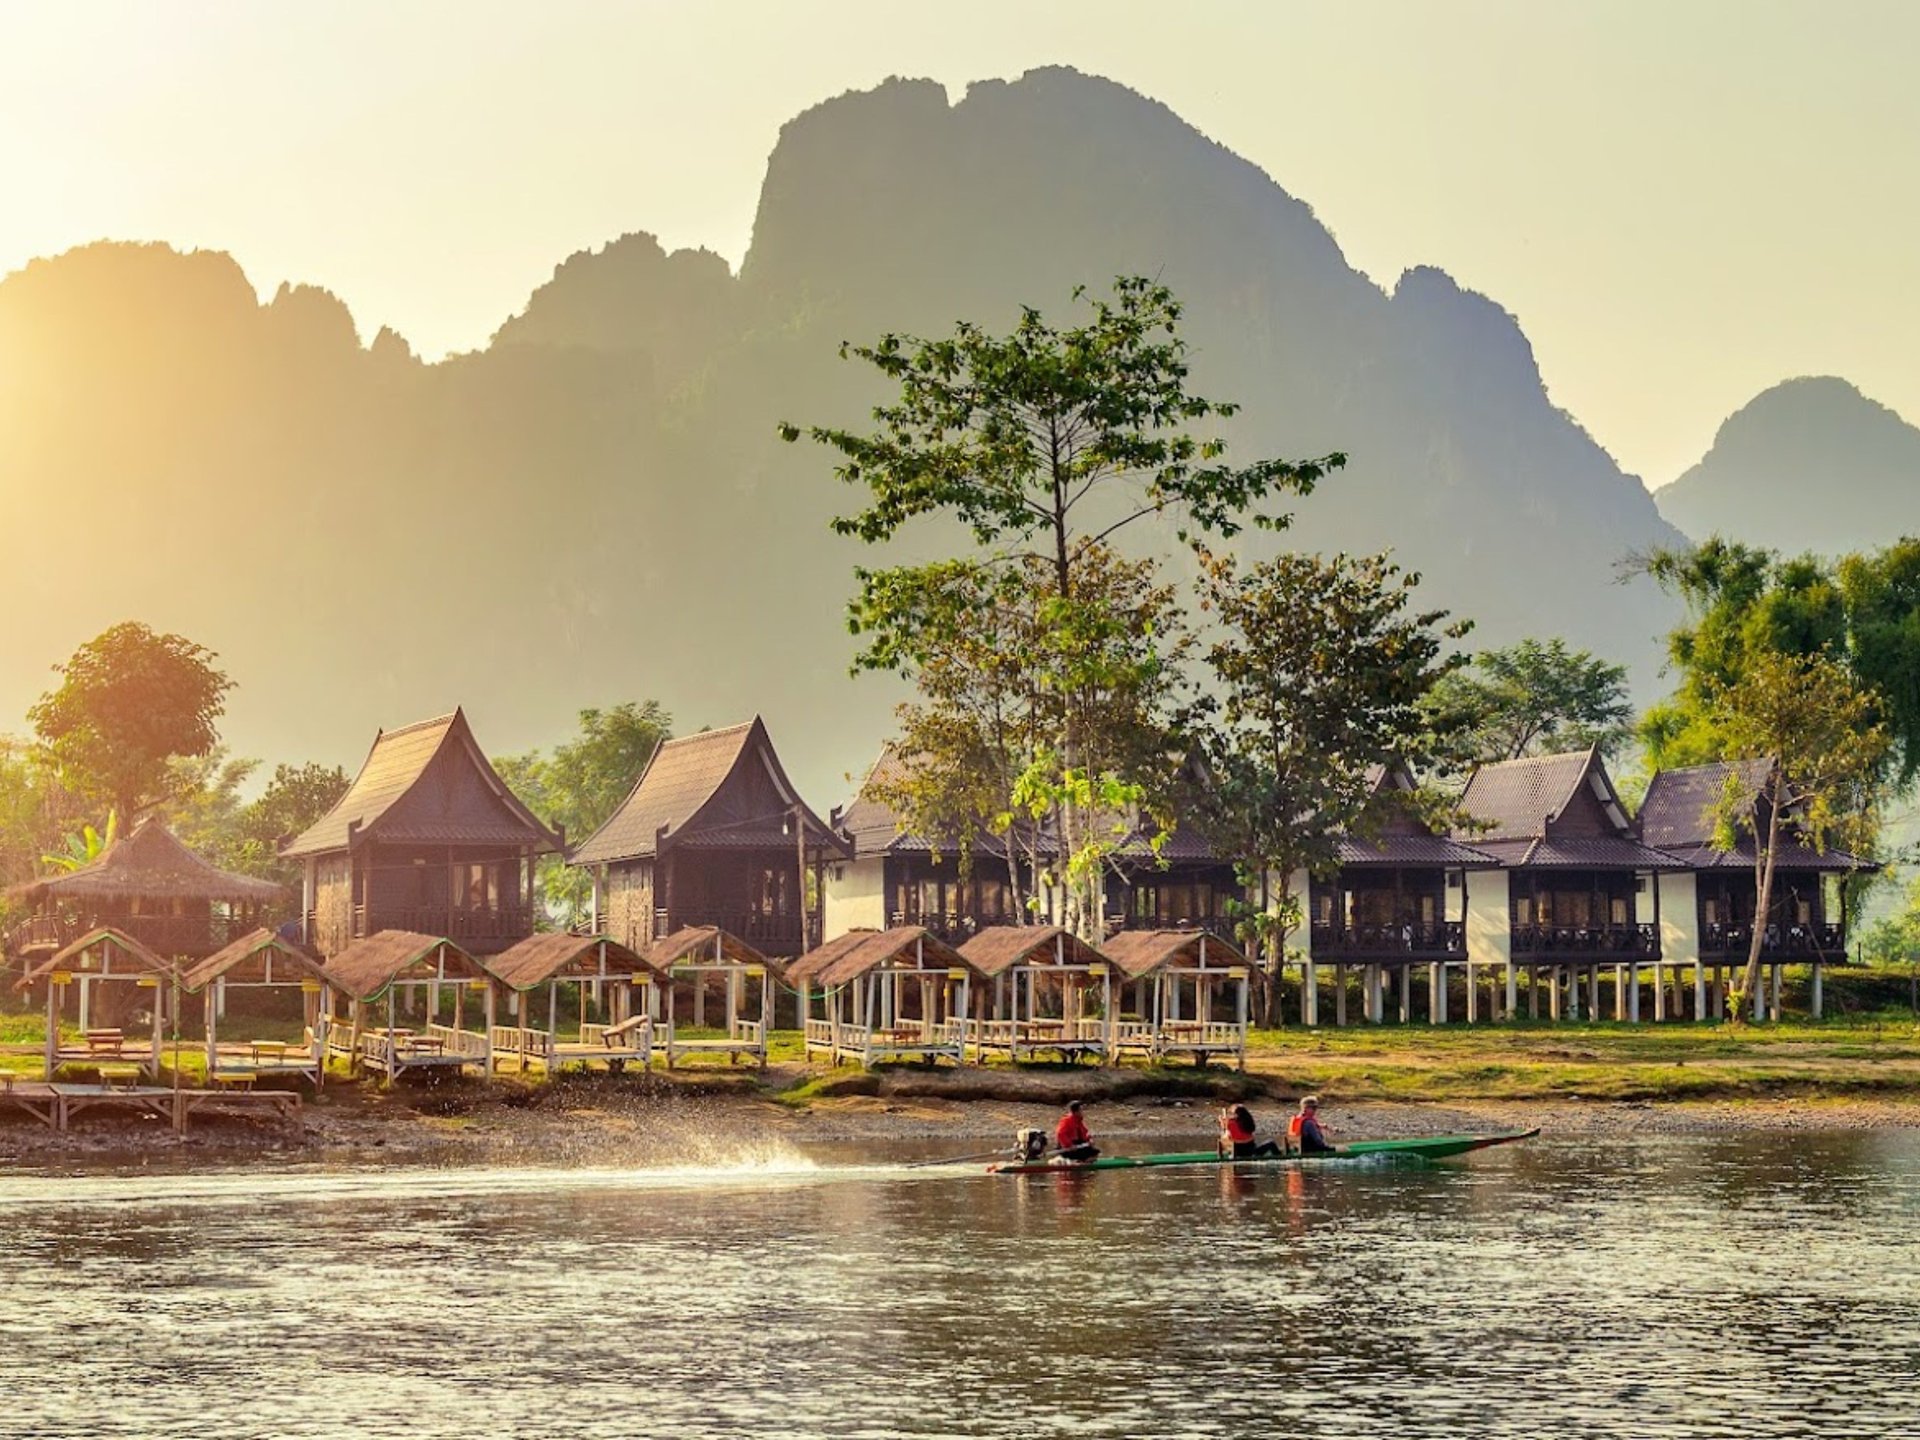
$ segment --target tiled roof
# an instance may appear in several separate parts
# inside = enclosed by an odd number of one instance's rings
[[[783,823],[796,804],[815,839],[839,847],[840,843],[798,796],[779,763],[762,721],[757,717],[750,722],[664,741],[656,750],[631,793],[611,817],[568,857],[573,864],[598,864],[655,855],[664,828],[667,844],[691,843],[697,830],[706,846],[733,846],[791,842]],[[758,761],[774,794],[760,815],[719,814],[729,781],[738,780],[744,789],[756,783],[748,769]]]
[[[1782,845],[1776,857],[1776,868],[1788,870],[1810,870],[1834,873],[1850,873],[1880,868],[1878,862],[1862,859],[1840,850],[1817,852],[1803,845],[1794,843]],[[1755,842],[1751,837],[1742,835],[1733,851],[1721,851],[1709,845],[1673,847],[1667,852],[1694,870],[1737,869],[1751,871],[1756,863]]]
[[[1502,863],[1483,851],[1444,837],[1420,835],[1383,835],[1370,842],[1343,837],[1337,841],[1338,860],[1342,866],[1411,866],[1461,868],[1494,866]]]
[[[1500,762],[1479,767],[1471,776],[1462,798],[1462,808],[1485,828],[1458,836],[1480,846],[1486,840],[1537,838],[1546,835],[1548,822],[1565,808],[1584,779],[1595,756],[1588,750]]]
[[[424,844],[529,845],[545,852],[559,848],[558,838],[527,809],[495,772],[475,740],[462,711],[378,734],[360,773],[335,807],[280,852],[289,858],[344,850],[361,838]]]
[[[119,837],[91,862],[69,872],[32,881],[15,889],[24,898],[188,900],[214,902],[265,903],[286,897],[286,889],[272,882],[218,869],[189,848],[155,817],[141,821],[130,835]]]
[[[1766,758],[1668,769],[1657,772],[1650,782],[1637,818],[1641,837],[1647,844],[1665,848],[1710,845],[1715,828],[1713,814],[1731,775],[1740,788],[1754,795],[1764,786],[1772,765]]]
[[[903,821],[893,808],[874,797],[878,785],[895,783],[906,775],[906,766],[894,745],[888,744],[868,772],[856,796],[839,814],[838,828],[852,843],[854,855],[952,853],[958,846],[952,842],[941,843],[905,829]],[[973,844],[973,855],[995,857],[1005,855],[1005,841],[982,826]]]
[[[1496,859],[1508,869],[1608,869],[1667,870],[1687,868],[1686,863],[1671,854],[1646,846],[1627,836],[1580,836],[1550,839],[1477,840],[1474,847]]]

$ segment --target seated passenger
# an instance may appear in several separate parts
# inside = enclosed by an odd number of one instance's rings
[[[1279,1145],[1273,1141],[1256,1141],[1256,1123],[1249,1109],[1242,1103],[1224,1109],[1221,1114],[1222,1148],[1230,1147],[1231,1158],[1238,1160],[1276,1158],[1283,1153]]]
[[[1055,1134],[1055,1144],[1059,1158],[1074,1162],[1085,1162],[1098,1158],[1100,1152],[1091,1142],[1090,1133],[1081,1115],[1082,1103],[1076,1100],[1068,1103],[1066,1111],[1058,1123]]]
[[[1298,1112],[1290,1119],[1289,1136],[1300,1154],[1333,1153],[1335,1149],[1318,1119],[1319,1102],[1317,1096],[1309,1095],[1301,1100]]]

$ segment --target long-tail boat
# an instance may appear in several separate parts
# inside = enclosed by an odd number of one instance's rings
[[[1176,1152],[1133,1156],[1105,1156],[1089,1161],[1067,1161],[1058,1157],[1012,1160],[988,1166],[988,1173],[1007,1175],[1033,1175],[1079,1173],[1088,1171],[1159,1167],[1321,1165],[1368,1160],[1380,1157],[1431,1160],[1449,1158],[1478,1150],[1522,1141],[1540,1133],[1538,1127],[1524,1131],[1479,1135],[1460,1135],[1346,1142],[1329,1151],[1306,1154],[1290,1152],[1259,1158],[1238,1158],[1215,1151]]]

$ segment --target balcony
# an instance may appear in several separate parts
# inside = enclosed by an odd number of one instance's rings
[[[1761,955],[1763,960],[1814,960],[1837,961],[1845,957],[1846,931],[1841,924],[1815,924],[1769,925],[1763,933]],[[1744,959],[1749,952],[1752,930],[1750,925],[1711,923],[1700,926],[1700,949],[1703,957],[1731,957]]]
[[[1659,934],[1652,923],[1590,927],[1514,926],[1511,932],[1513,958],[1608,960],[1657,959],[1660,955]]]
[[[1120,913],[1105,916],[1106,934],[1111,935],[1127,931],[1162,930],[1203,932],[1235,944],[1239,943],[1236,933],[1237,919],[1225,915],[1171,919]]]
[[[817,916],[805,917],[806,939],[803,946],[801,917],[782,913],[771,914],[748,908],[675,907],[655,910],[654,939],[663,939],[680,929],[692,926],[716,926],[744,941],[769,957],[781,958],[795,955],[820,944],[820,922]]]
[[[484,953],[506,948],[533,933],[532,911],[523,906],[478,908],[441,906],[361,906],[354,907],[352,939],[362,939],[386,930],[402,930],[450,940],[473,952]]]
[[[1311,948],[1314,959],[1372,961],[1412,959],[1447,959],[1465,956],[1464,924],[1456,921],[1435,924],[1419,925],[1336,926],[1315,924],[1311,931]]]
[[[111,914],[88,916],[42,914],[29,917],[9,929],[4,936],[8,954],[44,956],[55,952],[97,928],[112,927],[132,937],[162,957],[205,957],[262,922],[255,918]]]

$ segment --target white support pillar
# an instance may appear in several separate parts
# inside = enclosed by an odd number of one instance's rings
[[[1823,1018],[1823,965],[1817,958],[1812,964],[1811,973],[1810,1010],[1812,1018],[1816,1020]]]
[[[1432,967],[1432,977],[1429,1018],[1431,1023],[1438,1025],[1448,1024],[1449,1018],[1448,978],[1445,964],[1441,961],[1434,961]]]
[[[1319,1023],[1319,987],[1317,963],[1309,951],[1303,960],[1301,1009],[1302,1025],[1309,1027],[1317,1027]]]
[[[1589,968],[1588,979],[1588,1003],[1586,1007],[1586,1015],[1589,1020],[1597,1022],[1600,1016],[1600,970],[1597,965]]]
[[[1771,1018],[1776,1024],[1783,1018],[1783,966],[1776,962],[1771,968]]]
[[[1549,968],[1549,1019],[1556,1022],[1562,1020],[1564,967],[1554,966]],[[1572,997],[1577,1006],[1577,990]]]
[[[1706,968],[1696,958],[1693,964],[1694,1013],[1695,1022],[1703,1022],[1710,1018],[1706,987]]]
[[[1411,964],[1404,964],[1400,967],[1398,993],[1399,1021],[1402,1025],[1410,1023],[1412,1019],[1411,1008],[1412,987],[1411,978]]]
[[[1653,966],[1654,988],[1654,1022],[1659,1023],[1667,1020],[1667,975],[1664,965],[1656,959]]]
[[[1504,1020],[1511,1021],[1518,1016],[1518,968],[1510,958],[1505,965],[1505,1005]]]
[[[1337,1027],[1345,1027],[1348,1022],[1348,979],[1347,966],[1343,963],[1336,962],[1335,1022]]]
[[[1384,1000],[1382,980],[1382,968],[1377,962],[1365,966],[1365,1002],[1366,1018],[1371,1023],[1378,1024],[1384,1021]]]
[[[1625,967],[1629,986],[1627,997],[1627,1018],[1629,1022],[1637,1024],[1640,1020],[1640,964],[1636,961]]]

